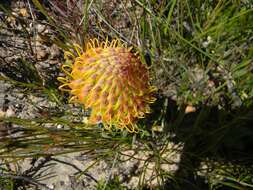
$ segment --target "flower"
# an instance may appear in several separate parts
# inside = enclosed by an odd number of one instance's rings
[[[154,102],[153,92],[157,89],[149,84],[149,75],[147,67],[143,64],[142,64],[138,55],[131,52],[132,48],[128,48],[117,39],[115,39],[110,42],[107,40],[101,43],[96,38],[88,42],[84,51],[77,45],[74,46],[78,56],[76,56],[71,52],[66,52],[65,57],[69,63],[68,55],[74,58],[73,62],[62,65],[62,69],[66,74],[66,78],[58,77],[58,80],[63,83],[59,88],[59,89],[68,91],[72,96],[69,100],[81,103],[87,108],[91,108],[91,113],[88,119],[88,124],[97,124],[101,122],[108,128],[112,126],[123,129],[124,128],[131,132],[137,132],[136,122],[138,118],[143,118],[146,113],[150,113],[150,109],[149,104]],[[69,73],[66,68],[70,69]]]

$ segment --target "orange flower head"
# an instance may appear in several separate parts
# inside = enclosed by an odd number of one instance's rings
[[[70,101],[76,100],[75,101],[85,105],[86,108],[91,108],[91,113],[87,123],[92,124],[96,124],[102,122],[108,129],[112,126],[120,128],[125,128],[132,132],[136,132],[137,128],[135,124],[138,118],[143,118],[146,113],[150,113],[150,109],[149,104],[155,101],[153,94],[156,88],[149,84],[149,76],[147,67],[141,63],[140,59],[135,52],[135,54],[131,52],[131,48],[127,48],[125,44],[121,44],[117,38],[111,42],[106,41],[101,43],[100,44],[96,38],[87,43],[84,53],[80,46],[75,45],[75,49],[78,55],[77,57],[72,52],[68,52],[64,55],[71,55],[74,59],[73,63],[64,64],[62,67],[63,71],[67,74],[66,78],[58,77],[58,80],[65,84],[58,87],[62,90],[67,90],[72,96]],[[65,68],[70,67],[70,73]]]

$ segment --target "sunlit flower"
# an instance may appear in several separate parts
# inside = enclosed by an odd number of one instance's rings
[[[143,118],[146,113],[150,113],[150,109],[149,104],[155,101],[153,94],[156,88],[149,84],[149,77],[148,70],[144,64],[142,64],[138,55],[131,52],[131,48],[127,48],[125,44],[121,44],[117,38],[111,42],[106,41],[101,43],[96,39],[92,39],[86,46],[84,51],[77,45],[74,46],[77,54],[76,56],[71,52],[66,52],[65,56],[68,62],[62,66],[62,70],[66,73],[66,78],[58,77],[58,80],[63,83],[59,88],[62,90],[67,90],[72,96],[70,100],[81,103],[87,108],[91,108],[91,113],[88,119],[88,124],[97,124],[102,122],[106,128],[110,128],[114,126],[118,128],[125,128],[132,132],[137,132],[136,122],[138,118]],[[68,58],[70,56],[74,58],[72,64]]]

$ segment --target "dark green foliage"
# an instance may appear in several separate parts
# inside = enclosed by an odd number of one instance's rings
[[[11,35],[22,37],[27,43],[33,39],[33,33],[27,32],[25,28],[31,23],[43,23],[50,28],[51,33],[39,36],[48,44],[56,44],[63,51],[70,48],[73,43],[84,44],[87,39],[94,37],[105,39],[119,38],[139,51],[141,58],[151,69],[152,81],[158,88],[156,103],[152,105],[152,113],[138,122],[140,134],[129,134],[125,131],[106,131],[102,124],[97,126],[89,126],[83,123],[86,110],[79,105],[68,105],[66,95],[58,91],[57,86],[56,76],[60,75],[60,63],[64,62],[63,57],[58,57],[58,65],[50,64],[50,68],[56,68],[53,73],[48,69],[44,75],[38,68],[44,61],[38,61],[31,48],[27,48],[26,55],[17,54],[14,61],[7,62],[3,58],[0,67],[0,80],[11,85],[26,95],[33,95],[47,100],[49,105],[45,108],[33,105],[40,113],[33,118],[7,117],[0,117],[1,133],[10,126],[14,126],[10,134],[1,138],[0,151],[0,158],[7,162],[16,162],[16,159],[45,157],[68,153],[81,151],[94,158],[95,162],[79,175],[85,174],[91,167],[101,160],[116,164],[123,162],[115,155],[123,155],[128,150],[133,150],[134,154],[126,159],[131,159],[141,152],[150,152],[145,158],[135,159],[145,163],[138,173],[131,172],[139,178],[138,189],[148,188],[180,190],[203,189],[252,189],[253,139],[253,104],[253,2],[249,0],[163,0],[159,1],[151,0],[136,0],[113,3],[98,1],[44,1],[32,0],[31,5],[36,16],[36,20],[21,18],[16,15],[17,22],[22,22],[23,27],[18,30],[7,22],[7,18],[11,13],[10,3],[0,4],[0,9],[4,15],[1,19],[0,34],[5,34],[7,30]],[[97,189],[128,189],[122,185],[122,179],[116,176],[108,176],[107,180],[99,181],[97,185]],[[160,165],[173,162],[166,155],[180,152],[181,158],[178,168],[174,173],[164,170]],[[156,187],[148,187],[145,177],[150,162],[155,165],[153,179],[157,179]],[[0,175],[0,186],[12,189],[15,180],[5,176],[1,176],[1,171],[6,174],[14,172],[1,168]],[[10,49],[9,42],[0,40],[1,44]],[[193,106],[193,111],[185,113],[186,106]],[[170,142],[175,146],[169,147]],[[182,144],[181,149],[176,146]]]

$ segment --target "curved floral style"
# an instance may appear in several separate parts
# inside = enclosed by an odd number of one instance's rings
[[[138,130],[135,124],[138,118],[143,118],[146,113],[150,113],[150,109],[149,104],[155,101],[153,94],[156,88],[149,84],[149,76],[147,67],[143,64],[142,64],[138,55],[131,52],[131,48],[127,48],[125,44],[121,44],[118,39],[113,40],[110,42],[107,40],[101,43],[96,39],[88,41],[84,52],[78,45],[74,45],[77,55],[76,57],[72,52],[66,52],[65,57],[67,59],[66,64],[62,65],[62,69],[66,74],[66,78],[58,77],[58,80],[63,83],[59,88],[59,89],[68,91],[72,96],[70,101],[78,102],[85,105],[85,108],[91,108],[92,111],[88,120],[88,124],[96,124],[102,122],[106,128],[110,128],[114,126],[121,129],[125,128],[132,132],[137,132]],[[75,59],[71,64],[69,57],[70,56]]]

